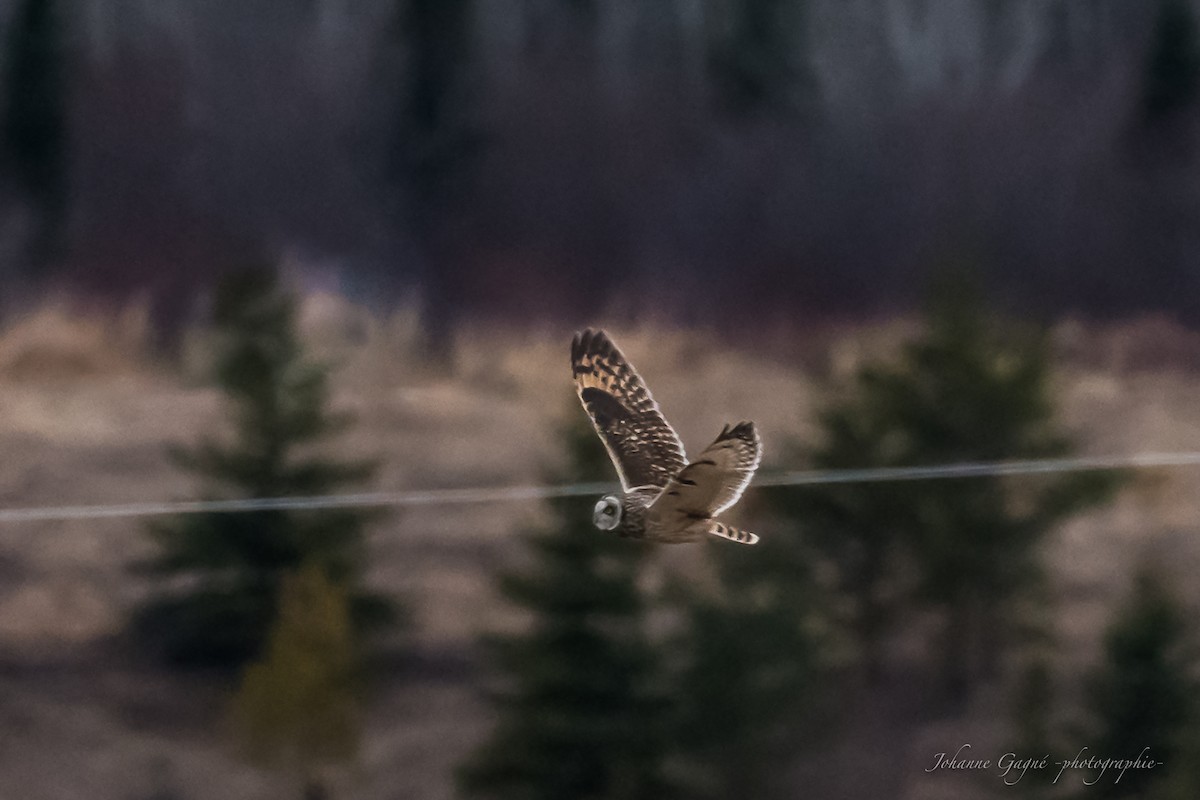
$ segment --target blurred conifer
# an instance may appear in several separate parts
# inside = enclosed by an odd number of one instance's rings
[[[1047,767],[1039,769],[1030,768],[1019,774],[1016,770],[1003,778],[1025,797],[1038,798],[1050,796],[1055,790],[1054,781],[1058,772],[1053,763],[1066,755],[1054,718],[1056,699],[1054,688],[1054,676],[1049,659],[1042,654],[1028,660],[1019,671],[1012,698],[1012,709],[1015,728],[1015,740],[1011,751],[1018,760],[1047,758]]]
[[[711,542],[718,579],[718,586],[705,590],[692,582],[675,586],[672,592],[681,602],[685,626],[677,643],[681,663],[675,711],[679,753],[677,783],[686,788],[686,796],[696,798],[756,797],[764,800],[795,797],[788,770],[810,742],[820,720],[827,721],[819,701],[828,686],[823,681],[827,664],[820,596],[811,570],[814,559],[805,542],[787,531],[764,532],[758,546],[735,547],[726,542]]]
[[[1194,675],[1195,660],[1184,612],[1160,575],[1144,567],[1135,577],[1131,593],[1116,613],[1104,637],[1104,660],[1088,682],[1088,700],[1092,723],[1085,756],[1094,755],[1101,759],[1137,759],[1148,746],[1144,759],[1164,762],[1154,769],[1130,769],[1116,782],[1116,774],[1104,773],[1094,785],[1081,788],[1079,796],[1110,798],[1158,796],[1173,777],[1177,785],[1189,769],[1181,747],[1190,722],[1195,724],[1197,684]],[[1193,783],[1187,796],[1194,796],[1198,785]],[[1090,782],[1097,776],[1093,773],[1085,776]]]
[[[1171,761],[1163,763],[1164,773],[1157,785],[1157,800],[1192,800],[1200,795],[1200,718],[1194,698],[1195,682],[1189,682],[1189,686],[1193,692],[1193,698],[1189,699],[1187,722],[1173,742]]]
[[[946,274],[936,280],[927,303],[925,334],[906,348],[897,369],[883,374],[878,385],[904,462],[926,464],[1066,457],[1075,451],[1073,442],[1056,420],[1050,381],[1050,345],[1043,331],[990,317],[977,287],[964,273]],[[1003,646],[1030,621],[1015,618],[1015,600],[1042,581],[1041,541],[1063,519],[1106,500],[1120,479],[1115,473],[1077,472],[1005,478],[997,476],[926,482],[910,488],[908,508],[900,517],[919,571],[919,594],[946,614],[943,674],[952,698],[963,698],[972,680],[997,674]]]
[[[345,589],[327,578],[322,569],[310,565],[283,579],[280,587],[279,612],[262,659],[246,668],[233,703],[233,721],[242,753],[255,762],[301,778],[305,797],[329,797],[324,770],[354,759],[358,749],[362,712],[358,690],[358,656]]]
[[[834,590],[845,602],[836,604],[836,612],[853,638],[858,660],[869,683],[877,683],[884,671],[884,640],[894,622],[906,587],[900,564],[904,549],[898,523],[908,511],[912,487],[906,484],[881,482],[833,484],[772,492],[776,508],[795,523],[817,553],[834,566]],[[849,390],[818,413],[818,439],[810,449],[791,448],[794,460],[820,470],[903,467],[907,454],[898,446],[894,420],[889,416],[885,393],[881,389],[886,376],[881,365],[866,365],[855,377]]]
[[[505,598],[530,614],[529,628],[522,633],[490,638],[486,645],[500,678],[492,699],[499,717],[491,735],[459,771],[460,787],[467,797],[561,800],[652,800],[670,796],[661,774],[669,730],[658,655],[645,630],[646,605],[636,584],[647,545],[597,530],[591,522],[595,497],[556,499],[551,506],[552,522],[524,537],[533,561],[524,569],[503,574],[500,586]],[[607,480],[612,474],[609,459],[593,430],[580,417],[566,432],[568,468],[555,474],[554,482]]]
[[[903,599],[919,599],[940,610],[945,620],[941,671],[949,699],[956,705],[965,700],[972,681],[997,674],[1004,645],[1030,621],[1016,619],[1014,602],[1041,579],[1040,542],[1064,518],[1106,499],[1119,478],[1111,473],[1080,472],[1016,477],[986,476],[916,482],[817,486],[794,492],[780,507],[801,524],[838,570],[842,587],[852,602],[852,617],[868,667],[875,672],[891,614]],[[909,466],[1063,457],[1073,452],[1073,443],[1056,422],[1049,380],[1049,345],[1043,332],[990,318],[970,277],[949,271],[936,281],[926,305],[924,334],[905,347],[895,363],[867,365],[857,374],[847,396],[833,404],[822,417],[822,434],[808,458],[818,467]]]
[[[364,564],[364,529],[372,514],[359,509],[279,510],[254,512],[188,514],[153,523],[149,529],[160,551],[146,566],[162,580],[136,615],[136,628],[176,663],[237,666],[259,654],[276,619],[276,603],[282,579],[305,563],[318,566],[349,594],[355,630],[361,632],[395,618],[390,602],[364,591],[360,585]],[[230,441],[207,439],[195,447],[172,452],[177,463],[203,480],[210,498],[259,498],[329,494],[368,480],[375,467],[366,461],[340,461],[319,455],[318,445],[350,424],[351,417],[330,411],[329,369],[307,358],[296,334],[294,300],[281,286],[274,268],[254,268],[232,274],[219,285],[214,302],[214,325],[217,342],[215,379],[223,394],[234,432]]]

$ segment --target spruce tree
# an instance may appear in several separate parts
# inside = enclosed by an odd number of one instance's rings
[[[1049,765],[1064,756],[1068,748],[1063,746],[1054,718],[1057,701],[1054,685],[1054,675],[1048,658],[1038,654],[1021,667],[1010,699],[1014,730],[1013,743],[1010,749],[1021,760],[1048,757]],[[1021,774],[1014,773],[1004,776],[1004,781],[1016,786],[1016,791],[1028,798],[1041,798],[1051,796],[1055,789],[1056,771],[1048,767],[1044,769],[1030,769]]]
[[[6,84],[3,119],[3,140],[6,172],[23,197],[34,208],[36,224],[30,255],[30,269],[36,270],[55,254],[55,242],[61,227],[66,195],[67,115],[65,17],[56,0],[21,0],[7,37]]]
[[[1160,800],[1192,800],[1200,794],[1200,712],[1192,699],[1188,707],[1189,717],[1188,721],[1174,741],[1173,752],[1173,761],[1166,773],[1156,782],[1161,789],[1159,796]]]
[[[647,545],[600,532],[590,522],[595,497],[558,499],[551,503],[552,523],[523,537],[533,559],[527,568],[503,574],[500,585],[503,595],[530,615],[529,628],[521,634],[489,638],[486,645],[498,677],[492,700],[499,718],[491,736],[460,769],[460,788],[467,797],[561,800],[647,800],[669,796],[661,774],[670,720],[658,682],[661,675],[656,651],[645,631],[646,604],[636,584]],[[612,467],[593,430],[580,420],[566,432],[568,470],[555,472],[555,482],[606,480]]]
[[[690,582],[673,588],[685,625],[677,642],[681,663],[676,681],[678,691],[675,709],[678,781],[692,798],[752,797],[765,799],[794,797],[787,772],[826,715],[819,702],[829,662],[822,654],[827,641],[822,631],[821,597],[811,572],[812,554],[804,541],[788,530],[766,531],[754,548],[730,548],[717,541],[711,544],[719,582],[715,590],[703,591]]]
[[[1142,759],[1164,762],[1152,769],[1128,769],[1118,782],[1110,770],[1079,794],[1107,798],[1152,796],[1174,778],[1176,791],[1182,778],[1194,778],[1183,756],[1186,732],[1197,723],[1195,663],[1186,617],[1180,605],[1158,575],[1144,568],[1136,575],[1132,592],[1115,616],[1104,637],[1104,660],[1087,685],[1093,729],[1084,743],[1090,748],[1084,755],[1105,758],[1135,760],[1149,747]],[[1097,777],[1093,774],[1086,775],[1088,782]],[[1190,797],[1197,787],[1193,781]]]
[[[974,284],[962,274],[942,276],[934,285],[927,308],[925,334],[907,347],[897,368],[882,374],[877,385],[901,460],[916,465],[1067,457],[1074,449],[1073,441],[1057,422],[1050,387],[1050,347],[1043,331],[990,317]],[[1061,520],[1105,499],[1117,481],[1112,473],[1079,472],[1016,477],[988,476],[924,482],[909,489],[907,506],[899,518],[919,571],[920,597],[941,609],[946,618],[942,671],[952,700],[963,700],[972,680],[997,674],[1003,646],[1015,632],[1011,612],[1021,595],[1039,584],[1042,575],[1040,542]]]
[[[257,763],[300,778],[306,797],[327,797],[325,769],[348,762],[356,755],[360,736],[362,711],[358,688],[357,643],[354,639],[345,590],[329,580],[320,567],[308,566],[284,578],[280,586],[279,613],[262,660],[247,666],[233,704],[233,718],[241,752]]]
[[[372,514],[359,509],[269,510],[251,512],[187,514],[154,523],[149,530],[160,551],[146,566],[162,580],[137,614],[136,627],[171,660],[182,664],[236,666],[259,654],[276,619],[276,603],[282,578],[305,564],[316,565],[349,593],[356,634],[392,618],[392,605],[359,586],[364,568],[364,529]],[[175,462],[200,478],[210,499],[263,498],[330,494],[361,483],[372,475],[373,465],[363,461],[341,461],[320,455],[318,446],[352,422],[348,416],[330,411],[329,368],[308,359],[296,334],[294,300],[281,286],[274,268],[257,268],[234,273],[216,291],[213,320],[217,349],[215,379],[224,396],[233,436],[206,439],[196,447],[173,451]]]
[[[996,674],[1002,650],[1014,633],[1011,612],[1018,597],[1038,583],[1041,573],[1039,543],[1064,518],[1105,499],[1117,481],[1113,474],[1084,472],[1027,476],[977,476],[897,484],[827,485],[799,490],[791,509],[816,543],[824,543],[857,609],[857,625],[865,653],[876,652],[888,618],[880,606],[888,586],[904,586],[906,575],[897,555],[915,568],[915,597],[941,611],[944,618],[942,673],[949,699],[959,704],[975,679]],[[821,466],[913,466],[1061,457],[1073,452],[1073,440],[1057,425],[1049,383],[1049,348],[1042,331],[990,317],[969,278],[949,273],[936,281],[925,312],[925,330],[893,363],[868,365],[857,377],[847,399],[834,405],[822,420],[826,430],[811,457]],[[901,597],[887,599],[894,607]]]
[[[834,566],[835,592],[843,601],[836,606],[867,681],[874,684],[882,677],[884,665],[884,642],[896,618],[905,583],[900,577],[903,549],[897,522],[906,514],[912,487],[901,483],[847,483],[771,492],[774,507],[806,537],[817,555]],[[867,365],[855,376],[849,388],[818,413],[818,435],[812,446],[790,446],[790,459],[818,470],[845,470],[904,466],[905,455],[895,447],[894,432],[878,387],[884,378],[877,366]]]

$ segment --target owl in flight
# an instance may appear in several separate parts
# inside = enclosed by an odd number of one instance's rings
[[[692,542],[711,534],[744,544],[755,544],[759,537],[717,521],[715,517],[736,503],[749,483],[761,459],[761,443],[752,421],[725,426],[714,442],[689,464],[679,437],[665,419],[639,375],[604,332],[588,330],[575,334],[571,350],[571,364],[578,395],[617,469],[623,491],[605,496],[595,505],[593,521],[600,530],[616,530],[620,536],[669,543]]]

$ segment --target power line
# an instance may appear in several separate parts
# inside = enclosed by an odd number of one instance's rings
[[[216,500],[146,502],[100,505],[52,506],[0,509],[0,523],[142,517],[183,514],[208,514],[360,507],[393,507],[435,505],[459,505],[498,502],[516,502],[585,495],[599,495],[617,488],[613,483],[580,483],[556,486],[522,486],[491,488],[440,489],[350,494]],[[751,488],[849,483],[872,483],[1114,470],[1200,466],[1200,451],[1054,459],[954,463],[942,465],[782,472],[755,477]]]
[[[261,512],[275,510],[304,510],[338,508],[437,505],[457,505],[490,502],[507,502],[601,493],[615,489],[615,484],[599,483],[582,483],[550,487],[514,487],[419,490],[415,491],[214,500],[148,502],[102,505],[56,506],[0,509],[0,523],[38,521],[144,517],[165,515]]]
[[[1200,466],[1200,452],[1180,452],[1176,453],[1149,453],[1119,456],[1078,457],[1058,459],[1019,460],[992,462],[969,462],[941,465],[785,472],[756,479],[753,484],[760,486],[778,486],[847,483],[865,483],[1042,474],[1090,471],[1108,471],[1130,469]]]

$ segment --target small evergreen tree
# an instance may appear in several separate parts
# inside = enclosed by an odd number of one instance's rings
[[[1015,731],[1014,743],[1011,751],[1021,760],[1029,758],[1036,759],[1050,755],[1049,764],[1056,760],[1055,753],[1065,753],[1053,719],[1056,700],[1053,683],[1053,675],[1049,660],[1041,655],[1031,659],[1021,668],[1013,694],[1012,708]],[[1030,769],[1021,774],[1014,773],[1004,777],[1023,795],[1030,798],[1049,797],[1054,790],[1055,770],[1047,769]]]
[[[682,666],[675,712],[679,752],[679,782],[686,787],[688,797],[717,799],[730,797],[783,798],[795,796],[786,773],[823,716],[817,700],[823,688],[825,660],[819,655],[826,640],[821,634],[820,600],[810,569],[812,558],[803,541],[783,530],[764,536],[755,548],[730,548],[717,543],[718,590],[708,593],[680,586],[685,627],[681,640]]]
[[[302,778],[306,797],[328,797],[323,769],[349,761],[357,754],[362,712],[357,691],[358,665],[345,589],[330,581],[319,567],[309,566],[283,579],[280,588],[279,613],[262,660],[247,666],[233,704],[233,717],[242,752],[256,762]]]
[[[904,552],[897,522],[906,514],[912,487],[901,483],[856,483],[850,482],[771,493],[776,508],[807,536],[817,554],[835,567],[835,593],[847,602],[838,604],[867,680],[875,684],[883,674],[883,644],[896,615],[903,588],[899,561]],[[895,445],[894,432],[878,387],[884,377],[877,366],[866,366],[855,378],[849,391],[820,412],[818,438],[812,449],[791,448],[796,460],[821,471],[902,466],[904,455]]]
[[[56,0],[23,0],[18,6],[9,32],[6,63],[7,87],[4,100],[3,137],[7,171],[16,187],[37,212],[37,225],[31,250],[30,269],[38,269],[53,255],[56,239],[61,227],[66,194],[67,115],[65,19]]]
[[[484,798],[646,800],[668,796],[660,773],[668,736],[666,706],[657,685],[659,670],[656,653],[645,632],[645,605],[636,584],[646,545],[600,532],[590,523],[594,498],[568,498],[552,502],[553,524],[524,537],[534,559],[529,568],[502,576],[501,593],[533,617],[526,633],[489,639],[488,649],[501,678],[493,699],[499,718],[491,736],[460,770],[460,787],[467,796]],[[567,431],[568,470],[556,474],[556,481],[599,480],[611,474],[609,460],[592,429],[581,422]]]
[[[150,531],[161,552],[146,566],[165,580],[137,614],[137,628],[172,660],[183,664],[240,665],[260,652],[273,625],[281,579],[305,564],[314,564],[350,593],[352,615],[357,633],[391,618],[391,605],[359,587],[364,565],[364,528],[371,515],[359,509],[288,510],[276,509],[255,512],[187,514],[151,525]],[[328,369],[307,359],[295,331],[295,302],[281,287],[274,269],[256,268],[234,274],[219,286],[214,303],[214,323],[217,339],[216,382],[224,393],[233,425],[232,441],[207,440],[194,448],[174,451],[175,461],[204,480],[212,498],[262,498],[328,494],[368,479],[374,468],[367,462],[337,461],[317,454],[314,447],[349,424],[350,417],[329,411]]]
[[[1043,332],[989,319],[975,286],[961,276],[945,276],[934,286],[926,316],[926,334],[906,348],[898,369],[882,375],[879,383],[903,460],[913,465],[1065,457],[1075,446],[1056,421],[1049,383],[1049,347]],[[946,614],[943,673],[952,700],[963,699],[972,679],[997,672],[1002,645],[1014,632],[1008,614],[1017,598],[1041,581],[1040,542],[1061,520],[1107,498],[1116,481],[1114,474],[1084,472],[1009,478],[992,476],[926,482],[910,491],[907,510],[901,518],[919,571],[920,594]]]
[[[1014,633],[1004,612],[1040,578],[1039,542],[1060,520],[1106,498],[1116,480],[1111,473],[1069,473],[1028,477],[979,476],[915,483],[812,487],[794,508],[801,524],[816,531],[814,541],[824,543],[853,598],[863,651],[873,653],[886,621],[883,588],[902,584],[905,576],[892,548],[898,547],[914,568],[916,595],[945,614],[942,673],[950,700],[962,702],[973,679],[996,673],[1003,643]],[[1044,334],[989,319],[973,286],[961,276],[948,275],[936,284],[927,308],[925,333],[904,349],[896,364],[867,366],[859,376],[845,405],[835,405],[823,418],[826,435],[813,456],[821,466],[880,465],[921,465],[1057,457],[1071,453],[1072,443],[1056,424],[1049,388],[1049,354]]]
[[[1158,783],[1160,800],[1192,800],[1200,794],[1200,716],[1193,700],[1189,706],[1189,720],[1173,744],[1173,760],[1168,769],[1165,763],[1163,768],[1167,770]]]
[[[1103,758],[1134,760],[1149,746],[1145,758],[1164,763],[1153,769],[1128,769],[1117,783],[1116,774],[1107,773],[1080,795],[1108,798],[1150,796],[1166,785],[1173,771],[1181,778],[1188,765],[1180,758],[1184,735],[1196,721],[1196,682],[1193,676],[1194,659],[1184,614],[1173,595],[1153,572],[1143,570],[1136,576],[1131,596],[1118,611],[1104,638],[1104,661],[1089,683],[1089,700],[1094,724],[1087,754]]]

